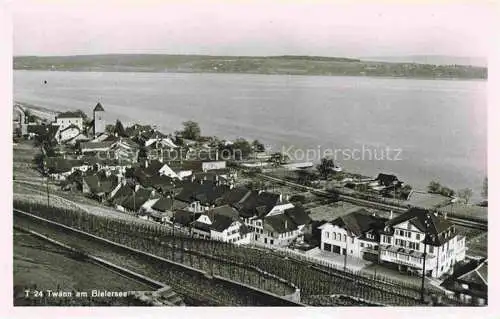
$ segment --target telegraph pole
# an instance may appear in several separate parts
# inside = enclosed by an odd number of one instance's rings
[[[347,231],[346,234],[346,246],[344,258],[344,272],[346,272],[347,260],[348,248],[348,244]]]
[[[50,202],[49,187],[48,177],[47,177],[46,181],[46,185],[47,201],[47,206],[50,206]]]
[[[421,302],[424,303],[425,301],[424,295],[425,289],[425,271],[426,271],[425,267],[426,263],[427,247],[427,240],[429,236],[428,232],[430,220],[430,215],[429,217],[430,212],[426,212],[425,215],[425,219],[424,223],[425,227],[424,242],[423,265],[422,275],[421,286]]]

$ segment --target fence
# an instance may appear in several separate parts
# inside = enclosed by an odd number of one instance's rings
[[[308,296],[321,295],[344,294],[372,302],[388,305],[420,305],[420,295],[419,291],[364,277],[355,272],[344,272],[329,267],[325,264],[311,264],[311,260],[299,260],[295,255],[273,252],[241,246],[237,246],[227,243],[193,238],[176,232],[172,228],[157,224],[134,221],[127,221],[77,212],[39,206],[31,208],[40,216],[125,245],[201,270],[283,296],[292,294],[298,288],[302,297],[307,300]],[[16,201],[14,206],[22,209],[27,205]]]

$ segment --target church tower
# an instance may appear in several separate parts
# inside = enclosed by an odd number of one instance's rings
[[[104,113],[104,109],[101,104],[102,103],[98,102],[93,111],[93,121],[94,125],[93,127],[94,137],[98,136],[100,134],[105,132],[105,122],[103,118]]]

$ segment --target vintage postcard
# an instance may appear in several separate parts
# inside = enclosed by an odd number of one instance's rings
[[[13,30],[12,173],[13,205],[13,283],[13,306],[127,306],[190,307],[194,306],[365,307],[488,307],[488,199],[487,132],[488,39],[492,10],[487,2],[407,2],[285,1],[70,1],[10,1]]]

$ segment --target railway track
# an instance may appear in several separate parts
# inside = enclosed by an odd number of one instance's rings
[[[189,267],[184,271],[180,269],[185,265],[174,262],[178,266],[168,266],[172,262],[157,256],[115,243],[105,239],[99,240],[92,235],[77,230],[73,230],[68,227],[59,228],[64,225],[59,226],[50,221],[44,222],[39,217],[27,215],[18,211],[14,218],[16,223],[43,234],[70,244],[78,249],[105,259],[131,270],[168,284],[188,303],[207,306],[264,305],[274,305],[271,298],[268,302],[254,296],[255,292],[250,288],[249,293],[235,285],[224,284],[224,279],[214,281],[206,272]],[[221,264],[217,269],[221,270]]]
[[[338,199],[365,207],[379,209],[387,211],[392,211],[395,213],[403,213],[407,211],[407,208],[387,204],[368,200],[361,199],[351,196],[343,194],[340,194]],[[275,182],[282,185],[286,185],[294,188],[304,190],[321,197],[332,197],[331,193],[327,191],[307,186],[302,185],[281,179],[263,174],[258,174],[259,177]],[[464,227],[486,231],[488,230],[488,223],[485,221],[479,221],[447,215],[447,219],[456,224]]]

